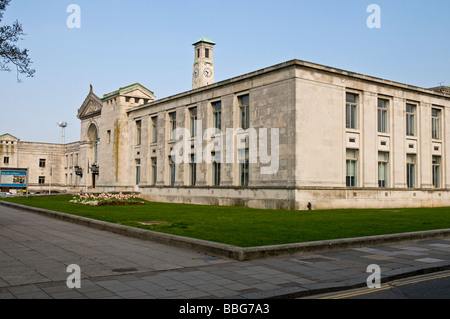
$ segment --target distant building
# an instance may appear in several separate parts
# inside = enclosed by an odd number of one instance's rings
[[[2,167],[30,167],[30,188],[36,191],[48,189],[51,181],[53,190],[72,192],[109,192],[134,191],[149,199],[161,201],[221,205],[242,205],[262,208],[305,209],[436,206],[450,206],[450,140],[447,136],[450,125],[450,94],[447,87],[426,89],[298,60],[290,61],[216,83],[214,77],[213,41],[203,38],[194,43],[194,58],[192,90],[157,100],[153,92],[137,83],[99,97],[91,90],[77,113],[81,123],[81,142],[64,145],[22,142],[9,135],[0,136],[0,157],[3,161]],[[175,129],[184,139],[172,135]]]

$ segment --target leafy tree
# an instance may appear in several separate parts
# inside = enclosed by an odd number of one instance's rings
[[[28,55],[28,49],[21,49],[15,44],[23,38],[20,37],[24,35],[22,25],[17,20],[11,25],[0,26],[0,71],[4,71],[11,72],[10,64],[15,65],[17,72],[17,79],[20,83],[19,74],[24,74],[28,77],[33,77],[35,70],[31,68],[32,62]],[[10,5],[11,0],[0,0],[0,23],[2,20],[6,6]]]

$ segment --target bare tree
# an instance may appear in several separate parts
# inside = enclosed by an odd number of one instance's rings
[[[33,77],[35,72],[31,67],[32,62],[28,55],[28,49],[21,49],[15,44],[20,40],[22,40],[21,36],[25,35],[23,32],[22,25],[17,20],[11,25],[0,26],[0,71],[4,71],[11,72],[10,64],[15,65],[17,72],[17,79],[20,83],[19,74],[24,74],[28,77]],[[0,0],[0,22],[2,21],[4,12],[12,0]]]

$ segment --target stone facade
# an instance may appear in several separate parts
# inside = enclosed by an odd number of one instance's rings
[[[450,206],[450,140],[447,136],[447,129],[450,125],[450,94],[438,88],[426,89],[298,60],[293,60],[217,83],[205,82],[206,74],[193,75],[193,90],[157,100],[152,92],[138,83],[99,97],[91,90],[77,114],[81,124],[81,142],[67,145],[46,145],[16,141],[16,149],[10,145],[0,149],[2,158],[8,154],[34,154],[21,156],[22,162],[11,155],[13,165],[28,167],[40,156],[61,164],[53,170],[53,184],[66,191],[101,192],[134,191],[151,200],[203,204],[248,206],[258,208],[303,209],[440,206]],[[194,74],[204,50],[209,49],[208,56],[213,67],[213,42],[205,39],[195,43]],[[187,130],[183,140],[172,135],[174,128]],[[175,153],[185,160],[174,164]],[[46,171],[32,171],[33,179]],[[204,133],[212,128],[221,129],[208,135]]]

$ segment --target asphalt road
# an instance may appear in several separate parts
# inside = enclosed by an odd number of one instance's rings
[[[351,290],[343,292],[334,293],[313,297],[313,299],[434,299],[450,299],[450,271],[443,272],[435,273],[399,280],[382,284],[380,288],[376,288],[372,289],[366,288]]]

